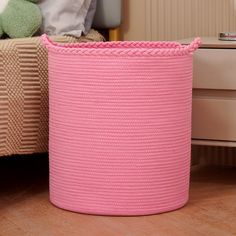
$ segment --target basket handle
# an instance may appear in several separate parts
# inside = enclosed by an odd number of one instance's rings
[[[43,34],[40,38],[43,45],[48,49],[53,45],[53,43],[51,39],[45,34]]]
[[[181,55],[184,53],[192,53],[198,49],[202,43],[201,39],[198,37],[197,36],[189,45],[183,46],[182,47],[180,43],[180,46],[175,48],[166,48],[166,50],[160,54],[164,55],[171,55],[174,53],[177,55]],[[60,44],[57,43],[52,41],[46,34],[43,34],[40,38],[43,45],[49,50],[54,48],[56,49]],[[63,47],[68,47],[69,49],[69,45],[64,44]],[[120,44],[123,42],[117,42]],[[155,50],[156,52],[159,50]],[[155,51],[153,50],[152,50],[153,52]],[[71,45],[73,45],[72,43]],[[99,46],[98,48],[100,48]],[[152,49],[154,49],[153,47]]]
[[[202,43],[201,39],[202,38],[199,37],[195,38],[192,42],[192,43],[187,46],[186,45],[186,49],[190,52],[188,53],[192,53],[198,49]]]

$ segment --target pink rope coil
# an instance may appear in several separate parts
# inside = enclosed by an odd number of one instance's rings
[[[49,94],[49,149],[50,171],[50,200],[55,205],[68,210],[85,213],[111,215],[142,215],[158,213],[172,210],[182,207],[188,200],[191,144],[191,115],[192,93],[192,53],[199,47],[201,40],[197,37],[190,45],[184,46],[176,42],[104,42],[69,44],[61,44],[53,42],[44,34],[41,40],[48,50]]]

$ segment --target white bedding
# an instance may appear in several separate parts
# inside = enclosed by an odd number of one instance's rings
[[[96,0],[56,0],[58,1],[52,0],[39,0],[38,3],[42,13],[43,17],[43,23],[41,29],[41,33],[45,33],[49,35],[72,35],[78,37],[80,37],[82,33],[86,34],[89,30],[91,26],[92,22],[96,9]]]

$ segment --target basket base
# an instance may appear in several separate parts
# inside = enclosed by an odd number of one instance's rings
[[[188,202],[188,198],[183,201],[184,202],[179,202],[170,206],[165,208],[153,209],[145,209],[130,211],[125,210],[127,209],[121,210],[109,210],[111,211],[105,210],[95,211],[92,209],[84,209],[80,207],[76,208],[77,207],[69,207],[59,203],[53,199],[50,199],[50,202],[55,206],[61,209],[77,213],[84,214],[92,215],[109,216],[142,216],[151,215],[160,214],[168,212],[177,210],[185,206]]]

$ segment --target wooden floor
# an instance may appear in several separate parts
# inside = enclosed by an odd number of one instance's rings
[[[50,204],[48,200],[48,165],[46,156],[36,156],[32,157],[0,158],[0,236],[57,236],[66,235],[71,236],[75,235],[88,236],[92,235],[97,236],[181,236],[229,236],[236,235],[236,169],[226,168],[210,168],[202,167],[192,170],[191,177],[190,200],[187,206],[174,212],[157,215],[141,217],[113,217],[95,216],[72,213],[57,208]]]

